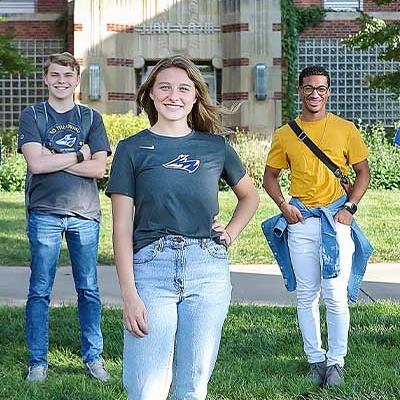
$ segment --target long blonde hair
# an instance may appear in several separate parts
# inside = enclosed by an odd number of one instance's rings
[[[220,106],[215,105],[210,98],[207,85],[200,71],[192,61],[181,55],[174,55],[160,60],[155,66],[144,83],[140,87],[137,93],[137,105],[145,111],[152,126],[158,121],[158,113],[150,96],[150,93],[155,83],[158,73],[165,69],[173,67],[180,68],[186,72],[190,80],[194,83],[197,100],[188,116],[188,124],[191,129],[213,133],[222,132],[223,128],[220,119],[220,114],[231,114],[231,111]]]

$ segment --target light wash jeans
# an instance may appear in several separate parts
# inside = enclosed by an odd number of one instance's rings
[[[31,211],[29,215],[27,231],[30,244],[31,256],[31,272],[28,296],[26,307],[26,337],[29,353],[29,366],[39,365],[47,366],[47,355],[49,342],[48,335],[48,318],[50,298],[55,276],[63,235],[65,235],[70,255],[74,280],[78,298],[78,312],[81,331],[81,353],[84,362],[91,362],[99,359],[103,348],[103,340],[100,328],[101,306],[97,282],[97,255],[99,235],[99,222],[75,217],[41,213]]]
[[[167,236],[139,250],[134,256],[135,285],[146,307],[148,315],[149,333],[143,338],[136,338],[125,330],[124,335],[123,370],[123,383],[128,392],[128,400],[163,400],[167,398],[172,380],[172,400],[202,400],[206,398],[208,382],[214,367],[218,352],[222,327],[227,314],[231,296],[230,275],[225,247],[209,239],[192,239],[179,236]]]
[[[340,262],[340,273],[336,278],[324,279],[321,276],[320,218],[309,217],[302,223],[288,225],[288,244],[292,263],[297,282],[297,310],[299,325],[302,333],[304,348],[309,363],[321,362],[327,360],[327,366],[338,364],[344,366],[344,358],[347,353],[347,343],[350,317],[347,299],[347,286],[350,275],[354,245],[351,235],[351,227],[338,223],[336,225]],[[320,326],[319,300],[321,292],[327,309],[328,353],[322,348]]]

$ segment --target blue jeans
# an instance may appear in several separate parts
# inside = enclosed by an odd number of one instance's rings
[[[78,297],[78,312],[81,331],[81,353],[84,362],[90,362],[99,359],[103,348],[103,341],[100,328],[101,306],[97,281],[97,258],[99,234],[99,222],[75,217],[41,213],[31,211],[29,214],[27,231],[30,244],[31,256],[31,272],[28,296],[26,307],[26,337],[29,353],[29,366],[40,365],[47,366],[48,338],[48,316],[50,297],[54,281],[63,235],[65,236],[71,260],[73,276]]]
[[[222,327],[227,314],[231,296],[230,275],[225,247],[209,239],[192,239],[179,236],[166,236],[138,251],[134,256],[134,271],[136,288],[147,309],[149,333],[143,338],[137,338],[124,330],[123,381],[128,393],[128,400],[163,400],[167,398],[170,386],[173,380],[172,400],[202,400],[206,398],[208,382],[214,367],[218,352]]]

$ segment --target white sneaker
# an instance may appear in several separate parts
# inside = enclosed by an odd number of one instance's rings
[[[30,366],[28,369],[28,373],[26,379],[26,381],[31,382],[44,382],[47,376],[47,367],[41,365],[37,365],[35,366]]]
[[[100,359],[93,361],[94,362],[85,363],[85,369],[88,376],[94,379],[104,382],[108,381],[110,377],[104,365],[104,360],[100,358]]]

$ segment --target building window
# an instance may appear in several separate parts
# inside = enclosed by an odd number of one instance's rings
[[[22,77],[17,74],[0,78],[0,129],[18,125],[19,114],[27,106],[34,103],[46,100],[48,96],[46,87],[43,82],[43,76],[42,69],[48,55],[53,53],[62,52],[64,48],[64,44],[63,40],[16,40],[14,42],[19,51],[33,62],[36,67],[36,72],[26,77]]]
[[[363,4],[363,0],[325,0],[324,5],[325,9],[328,9],[336,11],[345,11],[350,10],[348,11],[357,10],[362,10]]]
[[[0,14],[5,14],[28,13],[34,13],[35,11],[36,0],[12,0],[10,1],[0,0]]]
[[[379,49],[375,48],[362,51],[355,48],[347,48],[342,45],[340,39],[301,39],[299,43],[299,70],[312,65],[322,65],[329,71],[331,79],[331,93],[329,101],[329,110],[334,113],[354,122],[360,119],[367,124],[382,120],[385,126],[392,126],[399,117],[400,101],[394,99],[391,93],[386,91],[369,89],[365,76],[370,74],[377,75],[388,72],[394,72],[399,68],[400,63],[384,61],[378,58]]]

